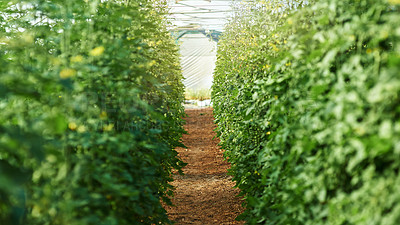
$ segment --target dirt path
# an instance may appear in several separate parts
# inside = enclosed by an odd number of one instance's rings
[[[210,225],[235,224],[245,224],[242,222],[235,221],[235,217],[242,211],[240,198],[236,197],[239,191],[233,188],[234,184],[229,176],[226,175],[226,171],[229,167],[229,164],[223,160],[222,150],[217,145],[220,140],[212,138],[215,136],[212,111],[211,107],[202,109],[186,109],[188,116],[186,119],[187,123],[185,127],[189,134],[183,136],[183,142],[189,149],[177,149],[181,157],[188,164],[184,170],[185,176],[176,175],[175,180],[172,184],[176,187],[175,195],[173,202],[176,207],[166,207],[169,217],[176,222],[177,225],[193,224]]]

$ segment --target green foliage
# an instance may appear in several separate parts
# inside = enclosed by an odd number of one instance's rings
[[[192,89],[186,88],[185,91],[185,99],[190,100],[198,100],[202,101],[204,100],[211,99],[211,90],[209,89],[204,88],[202,89]]]
[[[324,0],[308,1],[306,6],[300,1],[275,1],[271,0],[248,5],[240,8],[228,26],[219,46],[218,58],[212,94],[219,136],[227,158],[232,164],[231,172],[246,201],[247,211],[240,216],[251,224],[397,224],[400,219],[399,195],[396,190],[400,187],[399,173],[400,109],[399,104],[400,82],[399,76],[400,54],[400,7],[398,1],[346,0]]]
[[[180,141],[183,130],[182,123],[184,94],[177,47],[167,31],[164,16],[166,12],[164,3],[149,0],[131,1],[84,1],[80,0],[64,1],[29,0],[25,1],[1,1],[0,6],[0,111],[0,150],[0,224],[149,224],[170,223],[160,201],[170,204],[172,173],[173,169],[180,171],[184,164],[178,157],[174,148],[182,145]]]

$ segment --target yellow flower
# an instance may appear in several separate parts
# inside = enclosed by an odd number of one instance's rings
[[[289,62],[284,65],[288,66],[291,66],[291,62]]]
[[[267,64],[263,66],[263,69],[269,69],[271,66]]]
[[[272,133],[269,131],[265,134],[270,135]]]
[[[61,70],[59,76],[61,77],[59,78],[66,79],[72,77],[76,75],[76,70],[68,68]]]
[[[100,115],[100,119],[102,119],[103,120],[107,118],[107,113],[104,111],[102,111]]]
[[[291,25],[293,24],[293,20],[289,18],[288,20],[288,24]]]
[[[105,49],[103,46],[98,46],[100,47],[97,47],[91,50],[89,53],[91,56],[98,56],[102,55]]]
[[[104,125],[103,127],[103,131],[111,131],[113,129],[114,125],[112,124],[108,124],[110,125]]]
[[[275,44],[269,43],[270,44],[268,45],[272,47],[274,51],[279,51],[279,47],[278,49]]]
[[[76,130],[77,126],[77,124],[73,122],[71,122],[68,124],[68,128],[72,130]]]
[[[84,58],[82,57],[84,56],[78,55],[77,56],[71,57],[71,60],[70,58],[71,63],[77,63],[82,62]]]
[[[157,61],[153,60],[148,63],[148,67],[151,67],[155,65],[157,63],[155,62]]]

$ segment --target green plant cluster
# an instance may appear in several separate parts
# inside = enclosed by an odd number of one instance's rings
[[[198,100],[202,101],[204,100],[211,99],[211,90],[209,89],[204,88],[202,89],[192,89],[186,88],[185,91],[185,99],[188,100]]]
[[[212,96],[214,104],[214,111],[218,125],[217,132],[227,159],[232,164],[231,173],[245,200],[246,210],[239,218],[246,220],[249,224],[358,224],[398,224],[400,220],[400,181],[399,177],[400,159],[400,2],[396,0],[327,0],[301,1],[279,1],[271,0],[242,5],[236,11],[219,43],[217,67],[214,79]]]
[[[161,203],[169,204],[173,188],[170,184],[173,170],[181,171],[184,164],[178,157],[174,148],[181,145],[184,92],[177,48],[173,39],[166,29],[167,25],[164,17],[167,12],[165,2],[153,0],[120,1],[116,0],[18,0],[0,1],[0,212],[0,224],[12,225],[17,224],[81,225],[98,224],[171,224]]]

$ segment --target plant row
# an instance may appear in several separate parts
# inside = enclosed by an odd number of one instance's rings
[[[393,0],[339,0],[287,1],[269,0],[239,5],[219,43],[217,66],[214,78],[212,95],[218,135],[225,150],[225,156],[232,165],[230,172],[245,201],[246,210],[239,218],[250,224],[388,224],[398,224],[400,220],[400,181],[399,177],[400,159],[400,2]]]
[[[183,132],[182,119],[184,112],[182,105],[184,98],[177,46],[167,30],[164,16],[167,12],[165,2],[149,0],[127,1],[108,0],[102,1],[71,0],[67,1],[31,0],[19,1],[9,0],[0,2],[0,220],[0,224],[66,224],[70,225],[93,224],[160,224],[170,223],[161,202],[171,204],[172,187],[169,183],[172,179],[172,170],[180,171],[184,164],[178,157],[174,148],[182,145],[180,141]]]

